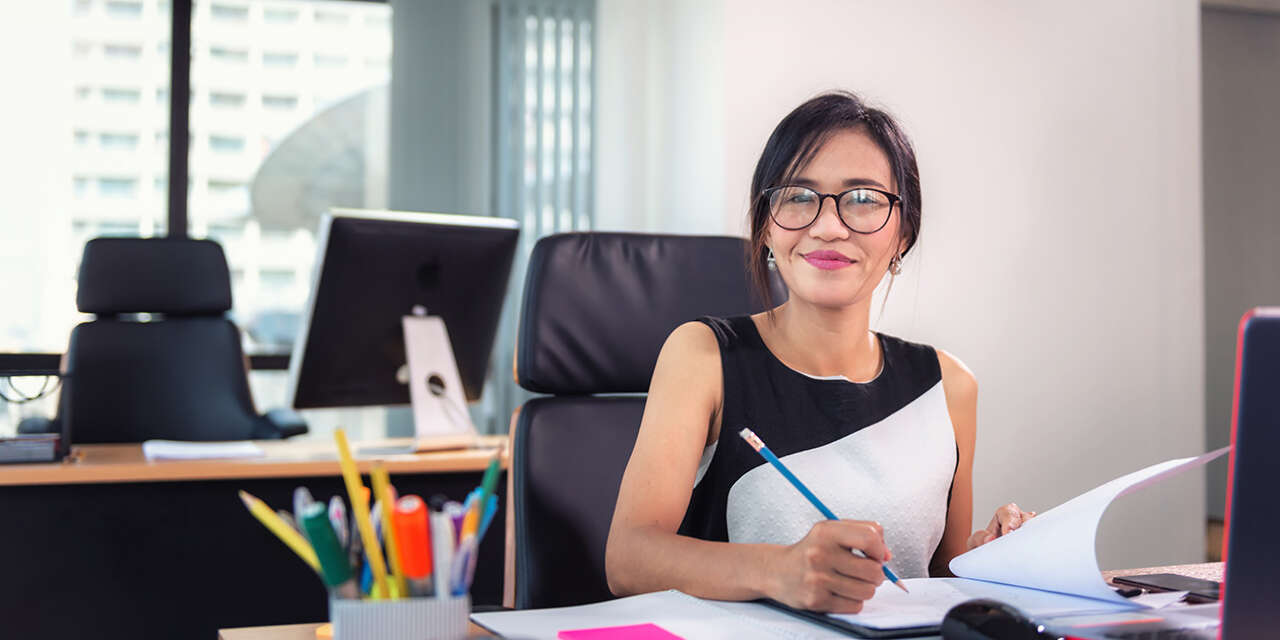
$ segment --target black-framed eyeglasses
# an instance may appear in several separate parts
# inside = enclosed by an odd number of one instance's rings
[[[815,222],[826,198],[830,197],[835,201],[840,220],[849,230],[862,234],[876,233],[887,224],[895,204],[901,202],[901,196],[871,187],[854,187],[838,194],[823,194],[804,186],[784,185],[765,190],[762,195],[767,201],[771,217],[782,228],[790,230],[804,229]]]

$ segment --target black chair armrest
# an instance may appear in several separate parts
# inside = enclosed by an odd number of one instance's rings
[[[21,420],[18,424],[16,433],[23,434],[60,433],[60,424],[58,420],[45,417],[29,417]]]
[[[481,604],[475,605],[473,604],[471,612],[473,613],[503,612],[508,611],[514,611],[517,609],[501,605]]]
[[[279,408],[268,410],[263,417],[273,433],[267,437],[271,438],[287,438],[307,433],[308,426],[300,415],[291,409]]]

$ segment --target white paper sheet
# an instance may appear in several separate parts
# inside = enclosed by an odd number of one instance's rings
[[[142,443],[142,447],[145,458],[150,461],[163,460],[188,460],[238,458],[255,458],[265,456],[264,451],[255,443],[248,441],[218,442],[189,442],[165,440],[149,440]]]
[[[956,576],[1077,595],[1119,603],[1129,602],[1103,581],[1097,563],[1095,543],[1098,526],[1105,511],[1115,499],[1175,475],[1203,465],[1228,451],[1227,447],[1200,456],[1173,460],[1156,464],[1113,480],[1036,516],[1014,531],[953,559],[949,566]]]
[[[905,593],[888,581],[881,584],[873,598],[865,602],[863,610],[857,614],[832,614],[831,617],[864,626],[883,629],[905,627],[937,625],[950,607],[975,598],[991,598],[1010,604],[1030,616],[1046,617],[1078,613],[1100,613],[1132,610],[1134,606],[1127,602],[1113,603],[1032,589],[959,578],[921,578],[902,580],[911,593]]]

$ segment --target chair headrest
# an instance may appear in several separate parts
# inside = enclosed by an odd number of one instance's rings
[[[659,352],[669,333],[678,325],[704,315],[727,316],[762,311],[763,305],[752,292],[745,266],[747,243],[743,238],[716,236],[685,236],[619,233],[569,233],[544,237],[535,245],[528,264],[517,343],[516,376],[521,387],[534,392],[557,394],[623,393],[646,392]],[[779,278],[774,287],[776,302],[786,298]]]
[[[224,313],[232,307],[229,271],[221,245],[209,240],[154,238],[94,238],[85,245],[78,278],[77,307],[81,312],[102,315],[133,313],[161,313],[171,315],[215,315]]]

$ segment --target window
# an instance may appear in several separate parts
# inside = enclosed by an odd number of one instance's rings
[[[261,44],[252,47],[242,73],[231,75],[210,66],[192,66],[192,84],[217,87],[217,92],[243,94],[246,102],[233,119],[212,110],[193,110],[191,128],[199,133],[199,144],[190,149],[190,173],[198,186],[187,199],[191,235],[218,238],[230,244],[227,254],[231,270],[238,274],[233,285],[234,315],[247,330],[273,312],[300,315],[308,293],[308,275],[315,257],[315,231],[319,221],[317,212],[326,210],[338,193],[365,194],[371,207],[386,183],[366,184],[365,156],[386,153],[386,140],[360,133],[341,137],[340,146],[314,144],[320,128],[306,125],[323,114],[326,100],[352,100],[352,109],[386,109],[387,67],[365,68],[365,58],[385,58],[391,50],[391,4],[356,1],[301,2],[226,0],[208,0],[216,4],[249,5],[251,24],[261,16]],[[302,201],[254,202],[249,188],[260,195],[280,193],[284,185],[261,184],[268,180],[305,180],[313,186]],[[222,27],[198,20],[193,23],[193,41],[206,43],[205,47],[232,47]],[[287,341],[254,339],[245,346],[252,353],[287,348]],[[363,112],[365,121],[388,121],[387,112]],[[299,160],[296,165],[280,166],[290,156]],[[366,16],[382,17],[366,26]],[[335,24],[359,29],[334,29]]]
[[[299,18],[299,11],[295,9],[265,8],[263,14],[264,22],[271,24],[289,24],[296,23]]]
[[[245,188],[245,183],[233,180],[211,179],[208,182],[208,188],[211,195],[222,196],[233,194]]]
[[[239,136],[211,135],[209,139],[209,146],[212,151],[222,153],[238,153],[243,151],[245,147],[245,139]]]
[[[107,103],[132,105],[139,102],[141,98],[141,90],[134,88],[104,87],[101,91],[103,101]]]
[[[319,68],[337,68],[347,65],[347,57],[341,55],[315,54],[314,59],[314,65]]]
[[[325,25],[346,25],[349,21],[349,16],[345,13],[329,10],[317,9],[314,15],[316,24]]]
[[[248,19],[249,10],[247,6],[237,5],[213,4],[210,8],[210,14],[212,19],[216,21],[237,22],[246,22]]]
[[[142,13],[142,2],[139,0],[108,0],[105,5],[107,15],[119,18],[140,18]]]
[[[592,181],[593,55],[594,3],[548,0],[539,3],[495,2],[495,56],[495,137],[499,146],[495,158],[495,183],[498,215],[522,220],[521,255],[527,256],[540,234],[591,229],[594,216],[589,188]],[[507,377],[494,377],[484,393],[496,398],[487,417],[489,431],[498,431],[524,393]],[[498,335],[493,354],[493,364],[510,363],[514,350],[514,332],[506,331]],[[518,295],[509,296],[502,321],[504,327],[515,327],[520,301]],[[512,276],[518,282],[524,267],[517,261]]]
[[[243,48],[235,48],[215,45],[210,47],[210,54],[213,59],[222,62],[234,64],[243,64],[248,62],[248,50]]]
[[[81,318],[75,306],[75,276],[85,240],[100,232],[147,236],[166,233],[166,202],[151,191],[153,177],[167,167],[168,147],[152,147],[150,135],[168,126],[168,104],[155,105],[156,90],[167,84],[170,60],[150,55],[156,42],[169,39],[170,21],[156,18],[156,0],[41,0],[16,4],[5,16],[10,37],[20,34],[38,45],[31,56],[10,55],[0,60],[0,75],[18,84],[6,97],[5,118],[0,118],[0,140],[9,141],[14,161],[5,165],[7,196],[23,206],[0,208],[0,226],[39,260],[23,260],[23,276],[4,279],[8,300],[23,302],[0,306],[0,369],[6,353],[58,353],[66,349],[69,332]],[[0,412],[0,434],[9,431],[17,411]],[[41,68],[49,81],[25,82],[31,67]],[[21,162],[29,146],[39,148],[39,162]],[[0,262],[21,258],[0,248]],[[62,54],[50,66],[43,50]]]
[[[97,182],[99,195],[106,198],[131,198],[135,196],[137,191],[138,182],[137,178],[120,177],[98,177]]]
[[[135,60],[141,58],[142,48],[140,45],[117,44],[108,44],[104,46],[104,57],[110,60]]]
[[[219,92],[210,92],[210,105],[215,107],[230,108],[238,108],[244,106],[246,99],[245,94],[241,93]]]
[[[297,96],[264,94],[262,97],[262,104],[264,108],[284,110],[297,108],[298,100]]]
[[[298,57],[298,53],[282,52],[264,52],[263,57],[263,66],[271,68],[291,68],[297,66]]]
[[[140,235],[140,227],[139,223],[135,221],[113,220],[105,220],[97,223],[93,232],[94,236],[136,237]]]
[[[99,134],[99,146],[104,150],[122,150],[131,151],[137,148],[139,140],[138,134],[134,133],[108,133],[104,132]]]
[[[264,288],[275,291],[282,292],[286,291],[296,282],[296,274],[293,270],[275,269],[263,269],[260,274],[261,282]]]

